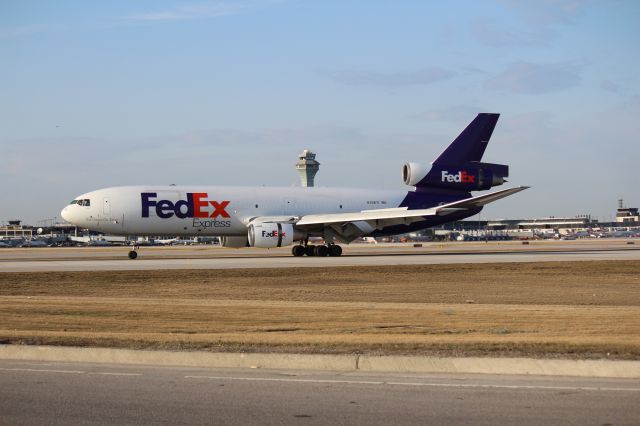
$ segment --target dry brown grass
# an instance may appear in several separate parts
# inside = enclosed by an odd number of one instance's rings
[[[533,263],[478,265],[443,265],[314,269],[220,270],[33,273],[0,273],[0,339],[6,342],[128,347],[341,353],[349,352],[457,355],[507,355],[605,357],[640,359],[640,263],[624,261],[616,262]]]

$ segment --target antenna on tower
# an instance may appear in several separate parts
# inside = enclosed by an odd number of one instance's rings
[[[299,161],[295,164],[295,168],[298,172],[300,174],[301,184],[304,187],[314,187],[314,178],[319,169],[320,162],[315,160],[316,154],[307,149],[305,149],[299,156]]]

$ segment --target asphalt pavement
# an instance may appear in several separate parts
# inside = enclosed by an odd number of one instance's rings
[[[263,424],[381,424],[463,424],[484,425],[507,424],[529,425],[554,424],[573,425],[640,424],[640,383],[636,380],[529,376],[401,374],[376,374],[247,369],[188,368],[75,363],[42,363],[18,361],[0,361],[0,424],[221,424],[240,425]]]
[[[269,249],[246,248],[242,249],[226,249],[218,247],[142,247],[136,260],[127,259],[128,247],[80,248],[0,249],[0,272],[90,271],[105,270],[218,269],[243,268],[324,267],[351,266],[406,265],[488,263],[618,260],[640,260],[640,244],[636,245],[634,241],[589,241],[569,242],[560,241],[556,242],[533,242],[525,246],[518,242],[427,244],[417,248],[407,244],[354,245],[345,247],[343,257],[292,257],[289,248]]]

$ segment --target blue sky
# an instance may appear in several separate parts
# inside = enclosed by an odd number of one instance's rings
[[[32,223],[58,215],[61,207],[78,194],[101,187],[131,184],[293,185],[299,182],[292,165],[304,147],[317,151],[321,166],[316,185],[393,188],[402,191],[401,166],[405,161],[431,162],[478,112],[498,112],[502,114],[484,160],[510,164],[513,185],[532,185],[532,189],[485,208],[483,218],[590,215],[610,220],[620,196],[631,206],[640,206],[637,171],[640,154],[640,54],[640,2],[634,1],[342,1],[267,0],[179,2],[171,1],[4,1],[0,3],[0,194],[0,221],[18,217]]]

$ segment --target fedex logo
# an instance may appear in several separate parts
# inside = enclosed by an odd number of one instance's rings
[[[265,238],[278,238],[279,236],[283,238],[286,236],[286,233],[284,232],[279,233],[277,230],[273,230],[272,232],[268,232],[263,230],[262,233],[262,237]]]
[[[444,182],[468,183],[475,183],[475,175],[469,174],[465,171],[460,171],[456,174],[451,174],[447,171],[441,171],[441,181]]]
[[[217,218],[219,215],[226,219],[230,217],[226,209],[231,201],[220,201],[208,200],[208,193],[187,193],[187,199],[174,202],[167,200],[157,200],[157,193],[147,192],[149,193],[141,193],[142,217],[149,217],[150,209],[154,209],[156,215],[160,218],[166,219],[175,216],[179,218]]]

